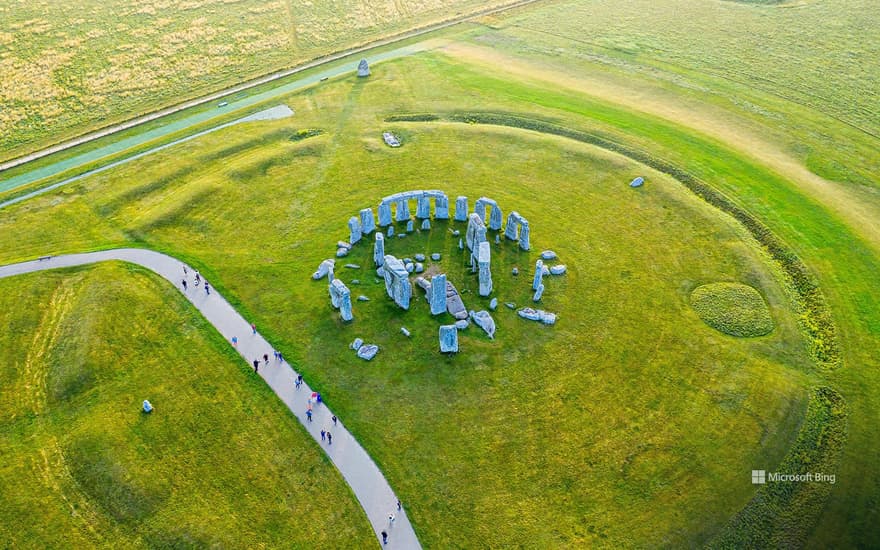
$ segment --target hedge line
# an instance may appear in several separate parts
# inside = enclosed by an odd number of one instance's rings
[[[832,488],[832,483],[817,481],[768,481],[730,522],[710,544],[708,548],[799,548],[804,546]],[[841,395],[829,387],[814,388],[810,398],[805,418],[796,441],[776,471],[787,474],[801,474],[812,473],[835,474],[836,459],[846,440],[846,416],[845,403]],[[744,480],[749,472],[743,472]]]
[[[773,234],[771,230],[749,213],[720,192],[684,170],[642,151],[587,133],[540,120],[507,114],[484,112],[472,113],[453,113],[447,116],[448,121],[513,127],[565,137],[607,149],[624,155],[672,177],[709,203],[734,217],[767,249],[771,256],[782,268],[796,292],[802,309],[801,324],[808,336],[812,355],[821,366],[830,369],[836,368],[840,362],[835,327],[818,284],[798,256]],[[394,117],[399,121],[439,120],[439,116],[420,114],[416,115],[398,115]]]
[[[385,122],[427,122],[440,120],[438,115],[427,113],[415,113],[411,114],[406,114],[392,115],[386,118],[385,117]]]

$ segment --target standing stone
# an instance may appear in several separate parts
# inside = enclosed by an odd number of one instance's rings
[[[441,254],[439,253],[432,253],[431,256],[430,256],[433,261],[440,261],[441,259]]]
[[[373,212],[371,208],[367,208],[360,211],[360,221],[362,233],[365,235],[368,235],[373,232],[376,228],[375,220]]]
[[[492,230],[500,230],[502,226],[502,211],[496,204],[492,204],[489,222],[488,227]]]
[[[368,63],[366,59],[362,59],[359,63],[357,69],[357,77],[366,77],[370,75],[370,71]]]
[[[533,297],[533,301],[537,302],[540,301],[544,291],[545,287],[543,284],[540,284],[537,289]]]
[[[439,327],[439,333],[440,353],[458,353],[458,331],[455,325],[444,325]]]
[[[489,307],[492,311],[496,310],[498,305],[498,301],[497,298],[493,298],[490,302]]]
[[[426,219],[430,218],[430,198],[427,193],[423,193],[417,197],[417,206],[416,217],[419,219]]]
[[[393,237],[395,233],[395,227],[393,226],[389,226],[387,230],[387,236],[389,237]]]
[[[454,221],[468,221],[468,200],[466,196],[458,196],[456,200],[455,207]]]
[[[431,228],[430,220],[429,219],[425,219],[422,224],[421,227],[422,230],[430,230]]]
[[[386,291],[391,298],[403,309],[408,309],[411,297],[411,286],[408,277],[408,273],[402,261],[391,255],[386,255],[384,259],[385,263],[384,268],[384,275]]]
[[[475,213],[468,216],[468,226],[466,234],[466,242],[469,249],[473,252],[477,251],[481,242],[486,241],[486,227],[478,214]]]
[[[500,244],[500,236],[501,235],[497,234],[495,236],[495,244]]]
[[[520,234],[519,239],[519,246],[522,250],[526,251],[530,250],[530,234],[529,223],[524,218],[521,222]]]
[[[542,279],[544,274],[543,271],[543,261],[539,258],[536,263],[534,279],[533,280],[533,290],[537,290],[542,283]]]
[[[460,237],[459,242],[459,249],[462,250],[464,249],[464,246],[463,241]]]
[[[414,225],[413,220],[410,219],[407,223],[406,228],[406,232],[412,232],[414,229]]]
[[[360,222],[357,217],[351,217],[348,223],[348,225],[350,232],[350,237],[349,242],[353,245],[360,241],[362,237],[362,232]]]
[[[397,199],[396,217],[396,221],[401,222],[410,220],[411,215],[409,210],[408,201],[405,197],[401,199]]]
[[[430,296],[429,300],[430,304],[431,314],[436,315],[441,314],[447,311],[446,274],[439,274],[432,277],[431,281]]]
[[[392,222],[391,204],[383,201],[378,208],[379,227],[384,227],[390,225]]]
[[[484,297],[491,294],[493,285],[492,282],[490,266],[490,247],[489,243],[484,241],[485,242],[480,243],[478,255],[479,277],[479,295]]]
[[[344,321],[350,321],[353,319],[352,304],[349,290],[343,282],[338,279],[334,279],[330,287],[331,301],[334,307],[339,308],[341,316]]]
[[[377,232],[375,236],[375,241],[374,245],[373,258],[376,265],[380,267],[384,265],[385,247],[384,235],[380,232]]]
[[[513,211],[508,216],[506,225],[505,230],[505,237],[510,240],[518,240],[519,225],[519,221],[520,217],[517,211]]]
[[[435,219],[440,220],[444,220],[449,219],[449,201],[447,195],[440,195],[435,197],[435,211],[434,215]]]

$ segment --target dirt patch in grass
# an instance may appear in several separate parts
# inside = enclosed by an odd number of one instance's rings
[[[699,287],[691,295],[691,305],[706,324],[726,334],[739,337],[755,337],[769,334],[774,327],[767,304],[757,290],[750,286],[737,283],[710,283]]]

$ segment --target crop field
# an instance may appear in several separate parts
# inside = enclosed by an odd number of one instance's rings
[[[149,0],[136,2],[86,0],[75,4],[44,1],[0,0],[0,155],[0,162],[89,131],[190,99],[242,81],[375,40],[469,12],[505,4],[501,1],[447,0],[386,1],[320,0],[303,4],[281,0],[194,0],[183,2]]]
[[[423,547],[870,547],[876,544],[880,466],[875,427],[880,406],[880,194],[876,82],[876,17],[865,0],[761,2],[559,0],[540,3],[442,33],[416,53],[374,64],[369,79],[341,76],[273,99],[295,110],[291,118],[238,124],[159,151],[0,210],[0,264],[59,254],[132,245],[162,251],[197,267],[322,394],[381,470],[402,501]],[[202,503],[177,498],[172,466],[147,466],[132,459],[145,445],[127,420],[111,430],[95,428],[110,404],[138,400],[139,390],[202,357],[175,389],[209,411],[218,405],[214,386],[227,387],[236,405],[228,414],[250,419],[258,401],[261,418],[239,445],[270,473],[294,456],[308,470],[271,487],[265,473],[229,473],[230,487],[210,488],[210,476],[186,487],[230,500],[246,481],[261,487],[274,515],[255,525],[247,508],[227,518],[251,546],[271,545],[303,515],[328,547],[369,537],[369,526],[340,478],[267,388],[256,382],[223,341],[167,284],[130,266],[107,265],[0,281],[0,324],[14,328],[0,337],[2,410],[14,410],[0,441],[23,459],[0,468],[0,490],[17,495],[9,513],[0,508],[0,533],[36,507],[19,480],[34,478],[34,453],[80,457],[87,466],[59,485],[40,484],[40,497],[54,506],[40,537],[49,545],[69,529],[85,542],[95,531],[112,540],[152,543],[167,523],[158,501],[198,516]],[[438,188],[450,196],[493,197],[506,215],[514,209],[531,222],[530,252],[489,230],[497,332],[492,340],[474,324],[459,332],[459,354],[439,355],[437,332],[452,316],[431,317],[423,292],[415,286],[409,312],[394,306],[373,266],[371,234],[337,262],[335,274],[353,291],[354,321],[345,324],[331,306],[326,282],[310,275],[348,236],[347,220],[394,192]],[[403,258],[425,253],[426,275],[445,272],[472,311],[490,308],[459,245],[466,223],[432,219],[429,231],[396,223],[385,252]],[[64,355],[66,341],[77,360],[69,373],[53,358],[40,386],[11,366],[36,353]],[[180,526],[172,542],[229,545],[228,528],[190,523]],[[555,250],[567,273],[547,276],[540,304],[532,302],[532,272],[542,250]],[[751,471],[834,474],[836,483],[752,483]],[[64,516],[65,499],[75,495],[101,520],[94,532]],[[49,408],[35,418],[9,388],[44,388]],[[535,306],[559,315],[552,327],[524,320],[513,309]],[[360,360],[348,345],[357,337],[382,348],[371,362]],[[108,493],[104,461],[136,481]],[[77,346],[110,331],[113,338],[94,350]],[[113,375],[94,366],[123,351]],[[116,501],[131,505],[129,516],[102,512]],[[403,145],[392,150],[382,142],[382,131],[393,131]],[[112,454],[88,444],[101,437],[117,443]],[[136,364],[152,361],[168,370],[143,372]],[[206,468],[225,468],[224,457],[212,455]],[[158,441],[175,449],[170,427]],[[640,189],[628,186],[639,175],[647,181]],[[159,323],[155,333],[140,328],[147,321]],[[207,432],[200,445],[218,444]],[[57,430],[68,418],[75,429]]]

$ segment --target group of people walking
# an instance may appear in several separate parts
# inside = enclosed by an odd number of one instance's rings
[[[206,279],[203,279],[198,271],[195,271],[194,280],[194,288],[198,288],[202,281],[206,295],[210,295],[210,288],[209,284]],[[184,277],[182,280],[182,286],[185,293],[188,289],[188,270],[186,266],[183,266]]]

